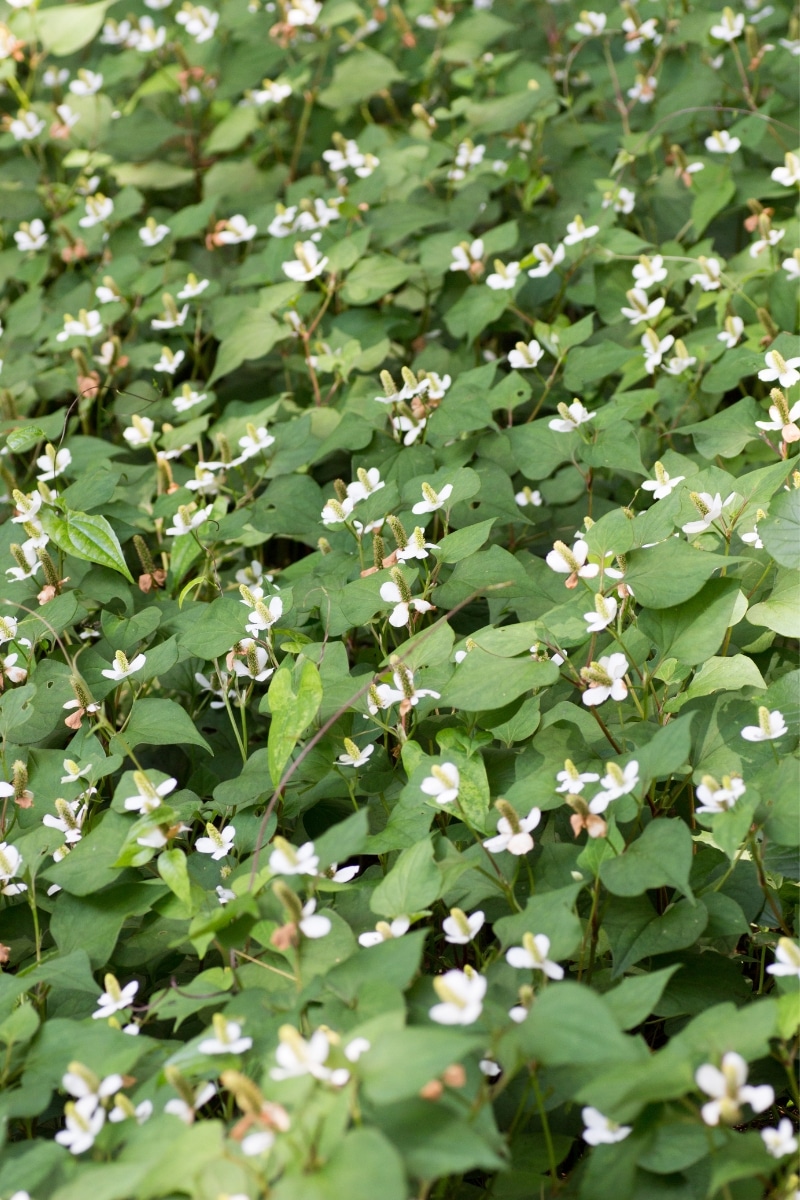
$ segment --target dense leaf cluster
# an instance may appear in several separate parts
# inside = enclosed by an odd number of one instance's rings
[[[793,1200],[797,1193],[798,908],[798,629],[800,380],[795,102],[799,29],[781,1],[746,0],[741,12],[689,0],[579,12],[572,3],[313,0],[95,3],[0,2],[0,500],[0,1046],[1,1200],[410,1200],[652,1200]]]

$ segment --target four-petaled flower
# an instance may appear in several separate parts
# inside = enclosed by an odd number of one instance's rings
[[[201,1041],[198,1046],[199,1052],[206,1055],[227,1054],[238,1054],[246,1051],[252,1047],[252,1038],[241,1036],[241,1026],[237,1021],[227,1020],[222,1014],[216,1013],[212,1019],[214,1036]]]
[[[326,256],[322,256],[313,241],[297,242],[294,247],[295,259],[282,264],[282,269],[289,278],[296,282],[308,282],[318,277],[324,272],[329,260]]]
[[[624,1140],[632,1131],[632,1126],[620,1125],[604,1115],[598,1110],[590,1106],[585,1106],[581,1113],[584,1124],[583,1139],[590,1145],[594,1146],[606,1144],[613,1144]]]
[[[512,946],[506,953],[506,961],[514,968],[540,971],[548,978],[555,980],[562,980],[564,976],[564,969],[558,964],[548,959],[550,948],[550,939],[544,934],[534,935],[528,932],[523,935],[521,946]]]
[[[776,1128],[769,1127],[763,1128],[759,1131],[767,1152],[776,1159],[795,1153],[798,1148],[798,1141],[791,1120],[783,1117]]]
[[[508,852],[516,857],[526,854],[534,847],[534,841],[530,831],[537,827],[541,819],[541,810],[537,807],[533,807],[526,817],[521,817],[506,800],[497,800],[495,806],[501,814],[497,824],[497,832],[495,836],[484,841],[483,846],[492,853]]]
[[[613,762],[606,763],[606,774],[601,780],[601,785],[605,790],[598,793],[594,796],[589,805],[589,811],[593,814],[600,814],[604,812],[610,802],[631,792],[639,785],[639,766],[637,760],[632,760],[623,769]]]
[[[652,480],[646,480],[640,485],[643,489],[653,493],[654,499],[658,500],[666,498],[678,484],[684,480],[684,476],[671,477],[663,466],[662,462],[656,461],[654,468],[656,478]]]
[[[208,822],[205,827],[207,836],[198,838],[195,844],[195,849],[202,854],[209,854],[213,860],[219,860],[231,852],[236,833],[235,827],[230,825],[218,831],[212,823]]]
[[[319,859],[315,852],[314,843],[310,841],[303,844],[297,849],[282,837],[276,837],[273,842],[274,847],[269,860],[269,868],[275,874],[289,875],[298,874],[316,875],[319,865]]]
[[[108,973],[104,977],[105,990],[98,999],[98,1009],[92,1015],[93,1019],[103,1019],[130,1006],[139,988],[139,983],[135,979],[121,988],[114,974]]]
[[[463,971],[456,969],[450,970],[433,980],[433,985],[440,1002],[429,1009],[429,1016],[435,1023],[447,1025],[471,1025],[480,1017],[487,986],[487,980],[468,966]]]
[[[618,652],[602,658],[581,669],[581,678],[589,685],[582,694],[582,702],[588,706],[600,705],[610,698],[620,703],[627,697],[628,687],[625,678],[629,665],[625,654]]]
[[[401,937],[407,932],[410,927],[411,922],[409,917],[402,915],[395,918],[390,922],[378,921],[374,930],[365,932],[359,935],[358,940],[361,946],[367,948],[380,944],[385,941]]]
[[[361,750],[350,738],[345,738],[344,743],[346,752],[338,756],[337,762],[343,766],[359,767],[365,764],[369,759],[375,749],[375,744],[370,744],[366,746]]]
[[[749,1104],[755,1113],[761,1113],[774,1102],[774,1089],[769,1085],[753,1086],[747,1085],[748,1069],[746,1061],[736,1052],[729,1052],[723,1055],[720,1068],[706,1063],[695,1072],[695,1080],[699,1089],[712,1099],[701,1107],[702,1120],[709,1126],[715,1126],[721,1122],[732,1125],[740,1122],[742,1105]]]
[[[766,367],[758,372],[758,378],[766,382],[778,381],[782,387],[789,388],[800,382],[800,373],[797,369],[800,365],[800,356],[785,360],[779,352],[773,349],[765,354]]]
[[[516,347],[508,355],[508,361],[511,367],[518,370],[535,368],[544,355],[544,350],[535,339],[527,343],[520,341],[516,343]]]
[[[587,631],[591,633],[601,632],[614,621],[618,608],[618,601],[612,597],[605,597],[600,593],[595,593],[595,611],[583,614],[587,624]]]
[[[767,972],[775,976],[793,976],[800,979],[800,947],[788,937],[780,937],[775,949],[775,961],[766,968]]]
[[[427,483],[423,482],[421,486],[423,500],[413,505],[412,512],[417,515],[434,512],[444,507],[453,490],[453,485],[449,484],[444,485],[438,493]]]
[[[735,497],[735,493],[731,493],[723,502],[720,492],[713,496],[704,492],[699,493],[691,492],[690,497],[700,516],[698,520],[686,523],[682,527],[683,532],[690,535],[702,533],[723,516],[723,511],[731,504]]]
[[[485,913],[480,909],[467,916],[460,908],[454,908],[450,910],[450,916],[443,921],[443,928],[445,935],[445,941],[450,944],[459,945],[466,945],[475,938],[485,923]]]
[[[450,804],[457,799],[460,785],[460,775],[458,769],[453,763],[445,762],[440,765],[434,764],[431,768],[431,775],[425,778],[420,785],[422,791],[427,795],[435,799],[436,803],[440,805]]]
[[[742,729],[741,736],[750,742],[757,742],[776,739],[783,736],[787,731],[787,726],[782,713],[778,710],[769,711],[765,706],[759,706],[758,715],[759,724],[755,726],[747,726]]]
[[[146,662],[146,657],[142,652],[136,655],[130,661],[122,651],[118,650],[115,654],[114,667],[100,671],[103,676],[115,682],[119,682],[142,669]]]
[[[581,425],[591,420],[596,416],[596,412],[589,412],[580,400],[576,399],[568,406],[564,402],[558,403],[559,418],[549,420],[549,427],[559,432],[569,433],[574,431]]]

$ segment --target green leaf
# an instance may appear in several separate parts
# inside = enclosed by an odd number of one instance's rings
[[[780,568],[776,576],[772,593],[768,598],[750,607],[747,612],[746,619],[751,625],[764,626],[786,637],[796,637],[798,626],[798,600],[800,596],[800,573]]]
[[[725,458],[732,458],[739,454],[749,442],[758,439],[758,431],[754,423],[762,416],[762,411],[751,397],[745,397],[731,406],[698,423],[681,427],[675,432],[692,434],[697,452],[705,458],[713,461],[718,455]]]
[[[191,910],[191,885],[188,874],[185,853],[181,850],[176,848],[171,850],[165,850],[159,856],[157,862],[158,873],[171,890],[183,904],[187,910]]]
[[[537,662],[529,657],[525,659],[501,659],[476,646],[458,666],[453,676],[442,692],[441,705],[463,709],[470,712],[490,710],[500,708],[527,692],[555,683],[559,677],[558,667],[549,661]]]
[[[768,517],[758,523],[758,532],[765,549],[782,567],[800,569],[800,490],[794,489],[788,492],[781,491],[770,504]]]
[[[361,1069],[365,1090],[372,1102],[381,1105],[393,1103],[415,1095],[424,1084],[435,1078],[449,1065],[461,1060],[475,1048],[482,1046],[482,1039],[472,1034],[446,1030],[439,1028],[409,1028],[383,1033],[364,1059]]]
[[[6,437],[7,446],[14,454],[22,454],[29,450],[39,442],[47,439],[47,434],[38,425],[27,425],[11,431]]]
[[[395,63],[380,53],[361,45],[354,53],[335,67],[331,83],[319,93],[318,101],[324,108],[341,109],[357,104],[375,94],[386,90],[402,76]]]
[[[406,1200],[407,1192],[403,1163],[395,1147],[375,1128],[359,1128],[351,1131],[337,1141],[330,1159],[317,1171],[299,1173],[300,1162],[296,1160],[292,1174],[288,1174],[270,1191],[275,1200],[343,1200],[373,1200],[379,1195],[382,1200]]]
[[[45,530],[59,549],[78,558],[107,567],[120,573],[130,582],[134,582],[126,563],[118,538],[108,521],[103,516],[67,511],[62,518],[57,516],[55,511],[46,508],[41,510],[39,517]]]
[[[435,864],[430,839],[425,838],[412,847],[401,852],[393,867],[372,893],[370,904],[372,912],[391,918],[412,913],[424,909],[438,897],[443,879]]]
[[[730,657],[712,657],[705,662],[692,680],[685,694],[687,699],[712,694],[718,691],[739,691],[747,686],[766,690],[767,685],[754,661],[745,655],[739,654]]]
[[[573,883],[568,886],[531,897],[521,913],[501,918],[494,923],[494,931],[504,947],[521,943],[524,934],[528,932],[537,935],[543,932],[551,941],[549,956],[554,960],[566,958],[575,951],[580,942],[582,931],[581,923],[574,910],[576,898],[583,884]]]
[[[140,189],[165,190],[182,187],[193,182],[195,175],[190,167],[182,167],[172,163],[160,161],[153,161],[145,163],[121,163],[109,165],[108,170],[119,186],[132,186]]]
[[[342,297],[346,303],[358,306],[371,304],[392,292],[407,280],[411,272],[410,265],[385,254],[384,256],[371,256],[360,260],[349,274],[342,290]]]
[[[625,582],[631,586],[638,603],[647,608],[664,609],[679,604],[697,594],[713,573],[735,560],[711,553],[694,549],[682,540],[671,538],[664,542],[646,549],[634,550],[629,554]]]
[[[266,312],[258,308],[250,309],[244,308],[238,323],[231,334],[224,338],[218,350],[214,369],[208,380],[209,385],[233,371],[247,361],[260,359],[266,355],[279,341],[291,335],[286,326],[280,324]]]
[[[174,700],[144,697],[135,702],[129,722],[120,735],[112,739],[115,752],[127,753],[127,748],[133,749],[140,744],[163,746],[174,745],[199,746],[213,754],[209,744],[198,731],[188,713]]]
[[[684,896],[693,897],[688,881],[692,863],[692,838],[688,828],[680,818],[665,818],[651,821],[640,836],[618,857],[605,860],[600,867],[600,878],[609,891],[618,896],[639,896],[651,889],[666,886],[678,889]]]
[[[291,755],[299,739],[314,719],[320,707],[323,689],[318,670],[312,662],[305,660],[301,669],[297,694],[292,691],[292,672],[286,668],[280,668],[272,678],[268,694],[268,701],[272,716],[268,739],[268,754],[270,775],[274,786],[278,784]]]
[[[579,1063],[585,1065],[616,1061],[631,1063],[641,1059],[645,1053],[642,1043],[622,1033],[605,999],[584,985],[566,980],[555,985],[549,985],[538,996],[529,1016],[520,1027],[519,1041],[527,1058],[534,1058],[544,1066],[571,1066]]]
[[[639,624],[641,631],[653,640],[661,653],[662,659],[673,658],[686,665],[693,665],[703,662],[716,652],[733,620],[739,597],[739,580],[719,579],[708,582],[696,595],[686,602],[669,607],[659,605],[657,610],[642,613]],[[634,590],[638,597],[639,591],[634,583]],[[630,579],[626,572],[626,583]]]
[[[13,30],[20,37],[39,40],[44,49],[55,56],[69,56],[92,42],[101,28],[107,11],[115,0],[102,0],[98,3],[82,4],[77,12],[75,6],[71,4],[52,7],[42,11],[36,21],[27,11],[14,13],[10,23]]]
[[[625,938],[618,942],[614,952],[615,961],[613,974],[616,978],[645,958],[673,952],[691,946],[700,936],[708,922],[708,912],[700,902],[693,906],[685,899],[667,909],[662,917],[655,913],[640,927],[632,925],[627,928]]]
[[[623,1030],[630,1030],[643,1023],[655,1010],[665,988],[673,974],[680,969],[680,965],[676,964],[653,972],[628,977],[610,991],[603,993],[604,1001]]]

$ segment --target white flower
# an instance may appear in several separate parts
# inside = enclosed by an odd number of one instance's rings
[[[338,868],[338,864],[332,863],[325,873],[325,877],[337,883],[346,883],[351,881],[355,876],[359,874],[360,868],[358,865],[352,866],[346,866],[342,868]]]
[[[739,316],[727,316],[725,322],[724,330],[717,334],[717,339],[723,342],[728,349],[733,348],[739,341],[744,331],[744,321]]]
[[[312,940],[323,938],[330,933],[332,926],[330,919],[323,915],[315,914],[317,900],[311,899],[302,907],[301,918],[297,924],[304,936]]]
[[[114,974],[107,973],[104,980],[106,990],[101,994],[98,1000],[98,1009],[92,1015],[94,1019],[103,1019],[130,1006],[139,988],[139,984],[135,979],[121,988]]]
[[[187,33],[194,37],[196,43],[201,44],[212,38],[217,26],[219,15],[202,5],[193,5],[186,2],[181,10],[176,15],[176,21],[185,27]]]
[[[600,814],[605,811],[609,803],[634,790],[639,785],[639,763],[633,759],[622,770],[616,763],[610,762],[606,764],[606,774],[600,781],[602,786],[605,790],[595,795],[589,805],[589,811],[594,814]]]
[[[780,937],[775,949],[775,961],[766,968],[767,972],[775,976],[794,976],[800,979],[800,948],[789,937]]]
[[[207,393],[200,393],[193,389],[189,383],[183,385],[181,393],[175,396],[171,402],[173,406],[178,413],[182,413],[201,403],[207,399]]]
[[[646,373],[653,374],[662,361],[664,354],[671,348],[675,341],[674,335],[666,335],[663,339],[659,339],[658,335],[653,329],[648,327],[641,339],[641,344],[644,350]]]
[[[706,1063],[695,1072],[695,1080],[700,1090],[713,1098],[700,1109],[703,1120],[708,1126],[716,1126],[722,1121],[727,1124],[739,1123],[742,1104],[748,1104],[756,1114],[762,1112],[774,1102],[774,1090],[769,1084],[756,1087],[746,1085],[748,1070],[746,1061],[737,1052],[729,1052],[723,1055],[720,1069]]]
[[[480,1017],[487,986],[487,980],[468,966],[464,971],[453,969],[433,979],[433,986],[441,1002],[429,1009],[429,1016],[434,1022],[445,1025],[471,1025]]]
[[[135,1106],[125,1097],[121,1095],[117,1096],[114,1108],[109,1113],[108,1118],[111,1123],[118,1123],[128,1119],[135,1119],[138,1125],[144,1124],[150,1117],[153,1111],[152,1101],[146,1100]],[[139,1025],[131,1025],[128,1030],[139,1033]]]
[[[690,369],[697,361],[696,357],[689,355],[687,348],[680,338],[675,343],[675,354],[668,362],[664,364],[664,368],[668,374],[675,376],[682,374],[685,370]]]
[[[382,921],[377,922],[375,930],[362,933],[358,938],[359,944],[363,947],[368,948],[379,944],[385,941],[401,937],[409,930],[411,922],[407,916],[403,915],[394,919],[390,922]]]
[[[236,831],[234,825],[229,825],[218,831],[209,821],[206,825],[207,836],[198,838],[195,844],[195,849],[200,853],[210,855],[213,860],[219,860],[229,854],[233,848]]]
[[[294,27],[310,25],[314,24],[318,18],[322,9],[322,4],[314,0],[292,0],[286,16],[287,23]]]
[[[349,766],[356,768],[362,766],[367,763],[375,749],[375,744],[370,744],[366,746],[361,750],[350,738],[345,738],[344,741],[346,752],[338,756],[337,761],[340,765]]]
[[[734,14],[731,8],[727,7],[723,11],[719,23],[711,27],[710,32],[711,37],[724,42],[731,42],[740,37],[744,29],[746,17],[742,14]]]
[[[657,18],[650,18],[640,22],[638,18],[626,17],[622,23],[622,28],[626,35],[624,50],[628,53],[637,53],[645,41],[650,41],[655,46],[659,45],[662,39],[656,30]]]
[[[82,829],[89,807],[85,804],[81,805],[80,797],[70,803],[60,797],[55,800],[55,805],[58,816],[47,814],[42,818],[43,824],[48,827],[53,828],[64,834],[66,845],[73,845],[82,839]]]
[[[103,333],[103,323],[100,318],[99,312],[95,310],[89,311],[81,308],[77,321],[69,314],[65,314],[64,321],[64,329],[56,335],[56,340],[62,342],[73,336],[83,336],[91,339]]]
[[[794,1134],[794,1129],[791,1121],[787,1118],[782,1118],[777,1128],[766,1127],[759,1131],[768,1153],[773,1157],[778,1159],[794,1153],[798,1148],[798,1141]]]
[[[452,260],[449,269],[454,272],[463,271],[469,272],[476,263],[482,263],[484,252],[484,243],[482,239],[478,238],[469,243],[461,243],[451,250]]]
[[[114,208],[114,202],[99,192],[86,197],[85,206],[85,215],[78,221],[81,228],[90,228],[105,221],[112,215]]]
[[[581,425],[591,420],[596,416],[596,412],[588,412],[582,402],[576,398],[569,406],[564,403],[558,403],[559,418],[555,418],[549,421],[549,427],[559,432],[569,433],[574,431]]]
[[[623,186],[614,189],[603,194],[602,208],[612,207],[615,212],[623,214],[628,214],[634,211],[636,199],[636,193],[630,189]]]
[[[533,506],[536,507],[542,506],[543,499],[538,489],[532,490],[529,486],[525,486],[519,492],[515,493],[515,501],[519,507]]]
[[[132,448],[136,448],[147,445],[151,442],[155,428],[153,420],[147,417],[141,417],[135,414],[133,418],[133,424],[130,428],[123,430],[123,437]]]
[[[425,778],[420,786],[423,793],[435,799],[437,804],[442,805],[450,804],[457,799],[460,785],[460,774],[454,763],[446,762],[440,765],[434,764],[431,769],[431,775]]]
[[[292,94],[292,85],[264,79],[260,88],[251,90],[246,93],[246,98],[239,102],[243,106],[250,104],[260,107],[268,103],[278,104]]]
[[[453,490],[453,486],[449,484],[444,485],[438,493],[428,483],[422,483],[421,488],[424,499],[413,506],[412,511],[415,515],[434,512],[444,507]]]
[[[78,1155],[90,1148],[105,1123],[106,1113],[104,1108],[96,1106],[95,1097],[86,1096],[74,1102],[68,1102],[65,1108],[65,1129],[55,1133],[55,1141],[68,1148],[73,1155]]]
[[[414,597],[409,594],[405,597],[398,583],[393,580],[380,585],[380,598],[386,602],[394,605],[393,611],[389,616],[389,622],[393,627],[400,628],[407,625],[411,618],[410,614],[412,609],[416,612],[423,613],[431,610],[435,607],[426,600]]]
[[[587,783],[597,782],[599,778],[598,774],[593,772],[579,772],[571,760],[566,758],[563,771],[558,772],[556,777],[560,784],[555,791],[562,793],[579,794]]]
[[[109,669],[102,670],[101,674],[112,681],[119,682],[142,669],[146,661],[146,656],[142,653],[137,654],[130,662],[122,651],[117,651],[115,655],[114,666]]]
[[[175,1098],[168,1101],[164,1108],[164,1112],[174,1115],[189,1127],[194,1121],[196,1112],[206,1104],[216,1093],[216,1086],[210,1082],[200,1085],[194,1092],[191,1106],[184,1098]]]
[[[167,33],[166,26],[156,27],[152,18],[146,15],[140,18],[138,22],[138,28],[130,31],[125,41],[126,46],[134,49],[141,53],[150,53],[164,45]],[[129,24],[127,22],[122,22],[120,26]]]
[[[493,290],[508,290],[513,289],[520,273],[520,263],[515,261],[504,265],[500,259],[494,259],[495,271],[487,277],[486,284]]]
[[[536,970],[543,972],[549,979],[560,980],[564,978],[564,970],[561,966],[547,958],[550,948],[550,939],[544,934],[533,935],[529,933],[524,933],[522,946],[511,947],[506,954],[506,960],[513,968]]]
[[[318,873],[319,859],[315,852],[314,843],[310,841],[305,843],[296,849],[282,837],[276,837],[273,842],[274,847],[269,860],[269,868],[275,874],[287,875],[302,874],[314,875]]]
[[[253,637],[258,637],[263,630],[269,630],[282,615],[283,611],[283,600],[278,596],[273,596],[265,603],[260,599],[256,599],[246,626],[247,632]]]
[[[37,466],[41,469],[41,473],[37,475],[37,479],[45,482],[49,482],[59,476],[71,465],[72,459],[71,451],[65,447],[56,452],[52,446],[48,446],[46,453],[36,459]]]
[[[502,1072],[502,1067],[492,1059],[484,1058],[479,1061],[479,1069],[488,1079],[493,1080],[497,1078]]]
[[[177,299],[184,301],[194,299],[205,291],[209,284],[209,279],[199,280],[193,273],[189,273],[185,286],[177,294]]]
[[[613,622],[617,614],[618,604],[614,597],[605,597],[600,593],[595,593],[595,611],[583,614],[587,624],[587,632],[594,633],[600,632]]]
[[[395,432],[404,434],[403,440],[403,444],[407,446],[412,444],[422,435],[427,423],[427,418],[417,418],[401,415],[399,416],[390,418],[391,424]]]
[[[703,271],[690,277],[689,283],[699,285],[703,291],[717,290],[721,287],[720,264],[717,259],[699,256],[697,260]]]
[[[240,214],[236,214],[225,221],[223,227],[215,233],[215,239],[221,244],[237,244],[250,241],[257,235],[257,225],[248,223],[246,217]]]
[[[746,726],[741,732],[741,736],[750,742],[757,742],[776,739],[784,735],[787,731],[787,726],[782,713],[778,710],[769,711],[765,706],[760,706],[758,712],[759,725],[753,726]]]
[[[675,487],[684,480],[684,476],[671,477],[667,472],[660,461],[656,461],[654,468],[656,478],[652,480],[646,480],[640,485],[644,490],[652,492],[655,500],[659,500],[668,497]]]
[[[172,519],[174,523],[164,531],[169,536],[183,536],[202,526],[208,520],[214,505],[209,505],[199,509],[194,505],[180,505]]]
[[[778,245],[785,235],[786,229],[768,229],[765,236],[760,238],[753,242],[749,249],[750,258],[757,258],[763,251],[769,247]]]
[[[769,421],[755,421],[757,427],[766,431],[780,431],[784,441],[790,443],[800,440],[800,430],[797,423],[800,419],[800,401],[796,401],[790,410],[783,396],[775,389],[773,393],[776,397],[777,402],[769,407]]]
[[[347,485],[347,496],[353,505],[366,498],[375,492],[385,487],[385,481],[381,480],[379,469],[374,467],[367,470],[359,468],[357,473],[358,479]]]
[[[171,297],[165,295],[165,301],[169,301],[161,317],[152,319],[151,322],[151,328],[155,330],[168,330],[184,326],[189,310],[189,306],[187,302],[179,311],[172,301]]]
[[[324,272],[329,260],[326,256],[321,256],[315,244],[311,241],[297,242],[294,247],[295,259],[282,264],[282,269],[289,278],[296,282],[308,282],[319,276]]]
[[[632,1131],[632,1127],[618,1124],[606,1117],[598,1110],[590,1106],[582,1108],[582,1117],[584,1124],[583,1138],[589,1145],[613,1144],[624,1140]]]
[[[0,616],[0,646],[15,639],[17,634],[18,626],[18,619],[12,616]]]
[[[185,351],[181,350],[174,352],[167,347],[163,347],[160,359],[155,363],[152,369],[158,372],[163,372],[171,375],[175,374],[182,364],[186,356]]]
[[[15,846],[2,842],[0,846],[0,895],[15,896],[27,890],[27,885],[23,883],[15,883],[11,881],[22,872],[23,861],[22,856]],[[9,794],[13,794],[13,789]]]
[[[440,545],[426,542],[424,529],[417,525],[408,538],[408,543],[406,547],[397,549],[396,554],[397,560],[402,562],[414,559],[421,560],[428,557],[428,550],[438,550]]]
[[[658,297],[650,302],[645,291],[639,288],[635,288],[626,292],[627,297],[630,307],[621,307],[620,311],[634,326],[642,322],[648,322],[654,320],[660,313],[666,304],[664,297]]]
[[[75,95],[82,96],[90,96],[96,94],[101,88],[103,84],[103,78],[102,74],[86,69],[79,68],[77,72],[77,77],[70,82],[69,87],[69,91]]]
[[[241,452],[237,460],[237,465],[264,451],[274,444],[275,438],[269,434],[268,430],[263,426],[256,428],[251,423],[247,428],[247,434],[238,440]]]
[[[565,249],[563,244],[558,243],[553,251],[546,243],[538,243],[533,246],[532,253],[538,261],[538,266],[527,271],[530,278],[540,278],[548,276],[565,258]]]
[[[32,538],[22,544],[15,555],[18,561],[18,566],[6,568],[6,573],[10,581],[20,582],[35,576],[42,564],[37,555],[37,548]],[[20,561],[20,555],[27,565],[23,567]]]
[[[279,1044],[275,1054],[278,1066],[270,1070],[271,1078],[278,1081],[299,1077],[307,1074],[322,1082],[328,1082],[336,1086],[341,1086],[349,1081],[350,1073],[346,1068],[332,1068],[325,1065],[332,1049],[327,1033],[324,1029],[317,1029],[306,1042],[293,1026],[283,1025],[279,1031]]]
[[[439,8],[435,8],[431,14],[423,14],[417,17],[416,23],[419,27],[430,30],[435,30],[446,28],[452,21],[455,14]]]
[[[599,231],[599,225],[594,225],[587,227],[580,215],[576,215],[573,221],[567,224],[567,233],[563,240],[564,244],[569,246],[577,244],[584,240],[594,237]]]
[[[663,265],[663,258],[660,254],[649,258],[642,254],[632,271],[633,277],[639,289],[647,289],[652,286],[663,281],[667,276],[667,270]]]
[[[43,221],[39,217],[29,222],[22,222],[18,231],[13,236],[19,250],[23,252],[34,252],[40,250],[46,245],[48,238]]]
[[[637,73],[634,85],[627,92],[628,97],[634,101],[645,105],[651,103],[655,96],[658,82],[656,76],[647,76]]]
[[[733,154],[740,148],[741,142],[739,138],[731,135],[727,130],[715,130],[710,136],[705,139],[705,145],[708,150],[713,153],[718,153]]]
[[[571,548],[561,541],[555,542],[553,550],[548,553],[545,561],[552,570],[572,576],[583,578],[595,578],[599,573],[599,565],[586,562],[589,551],[587,543],[580,538]]]
[[[784,259],[781,264],[782,268],[786,273],[789,280],[796,280],[800,279],[800,249],[794,249],[792,257]]]
[[[516,347],[508,355],[508,361],[511,367],[516,370],[535,368],[544,355],[544,350],[535,339],[526,344],[520,341],[516,343]]]
[[[537,807],[533,807],[526,817],[522,817],[506,802],[501,800],[495,803],[502,814],[497,822],[497,835],[482,842],[484,847],[492,853],[508,852],[516,857],[526,854],[534,847],[534,840],[529,832],[537,827],[541,819],[541,810]]]
[[[701,533],[710,527],[713,522],[721,518],[724,509],[728,507],[735,497],[735,493],[731,493],[723,502],[720,493],[716,493],[713,497],[708,493],[703,492],[699,493],[693,492],[689,494],[700,515],[700,520],[690,522],[682,526],[682,531],[689,535],[693,535]]]
[[[589,37],[602,34],[605,29],[607,22],[607,15],[604,13],[582,10],[580,14],[581,19],[575,23],[574,28],[577,33],[585,37]]]
[[[0,656],[0,670],[5,677],[12,683],[21,683],[25,681],[28,673],[27,669],[16,665],[19,658],[18,653],[13,653],[4,657]]]
[[[267,649],[257,645],[252,639],[244,638],[238,644],[239,650],[245,655],[244,659],[235,656],[232,660],[232,668],[235,675],[239,678],[246,678],[258,682],[263,682],[270,678],[274,671],[274,667],[268,666],[269,656]]]
[[[800,373],[797,369],[800,364],[800,356],[794,357],[788,360],[784,360],[781,354],[775,350],[766,352],[765,359],[766,367],[758,372],[759,379],[766,382],[778,381],[782,387],[789,388],[800,381]]]
[[[341,503],[338,499],[334,498],[327,501],[321,512],[321,520],[325,526],[343,523],[352,513],[354,506],[353,502],[346,498]]]
[[[60,87],[68,81],[70,73],[67,68],[57,68],[49,67],[43,72],[42,82],[43,86],[50,88]]]
[[[31,109],[18,111],[17,117],[9,122],[8,130],[16,141],[25,141],[34,139],[43,131],[46,123],[44,119],[39,119]]]
[[[133,775],[134,784],[138,790],[136,794],[125,799],[124,804],[125,811],[132,811],[147,814],[151,813],[161,805],[163,799],[173,791],[177,785],[177,779],[169,778],[154,786],[143,772],[135,771]]]
[[[728,811],[745,792],[746,788],[742,778],[735,776],[723,776],[721,784],[710,775],[706,775],[696,789],[696,797],[702,804],[695,810],[697,814],[715,814]]]
[[[198,1051],[202,1054],[210,1055],[221,1054],[238,1054],[246,1051],[252,1047],[252,1038],[241,1036],[241,1025],[233,1020],[228,1020],[221,1014],[217,1013],[212,1017],[214,1036],[199,1042]]]
[[[582,695],[582,703],[588,706],[600,705],[610,698],[619,703],[626,698],[628,690],[625,678],[629,665],[624,653],[615,653],[609,656],[605,656],[581,670],[581,676],[589,685]]]
[[[485,915],[483,911],[478,910],[469,916],[456,907],[449,911],[451,915],[443,920],[443,927],[446,943],[457,945],[466,945],[475,938],[485,923]]]
[[[455,181],[460,181],[464,179],[468,170],[474,166],[480,165],[485,155],[486,146],[482,144],[475,145],[470,139],[465,139],[458,145],[454,167],[448,171],[448,179]]]

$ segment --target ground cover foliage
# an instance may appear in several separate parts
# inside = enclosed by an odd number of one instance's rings
[[[0,108],[2,517],[0,871],[0,1197],[21,1200],[282,1200],[787,1198],[797,1195],[798,884],[796,599],[800,516],[800,359],[796,356],[797,23],[779,1],[734,9],[658,0],[595,11],[516,0],[452,4],[221,0],[213,8],[158,0],[51,5],[0,4]]]

